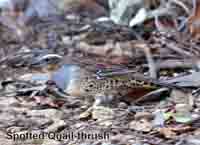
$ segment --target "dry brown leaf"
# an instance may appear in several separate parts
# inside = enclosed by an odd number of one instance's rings
[[[160,134],[164,135],[164,137],[173,139],[174,138],[176,137],[177,133],[179,134],[180,133],[184,133],[188,131],[191,131],[192,128],[189,126],[183,126],[175,125],[177,126],[169,127],[159,128],[158,130]]]
[[[173,128],[160,128],[159,131],[159,133],[163,135],[164,137],[169,138],[173,138],[177,135],[176,134],[172,129]]]
[[[200,38],[200,1],[198,0],[196,2],[196,8],[194,14],[190,17],[188,22],[189,30],[193,38],[198,39]]]

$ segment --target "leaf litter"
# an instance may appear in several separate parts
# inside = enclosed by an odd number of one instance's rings
[[[178,1],[171,0],[151,5],[142,0],[137,3],[126,3],[123,8],[113,4],[118,1],[110,1],[87,0],[72,2],[73,6],[69,10],[70,1],[62,0],[52,5],[51,0],[46,0],[41,3],[32,1],[26,3],[22,0],[7,0],[8,3],[0,3],[0,7],[3,11],[0,18],[0,92],[0,139],[4,145],[22,144],[2,137],[11,130],[15,133],[22,134],[29,132],[54,132],[62,134],[71,131],[75,133],[82,132],[107,132],[110,136],[109,140],[35,140],[22,143],[40,144],[131,144],[151,145],[199,144],[199,116],[200,112],[199,105],[199,59],[200,53],[198,39],[199,2],[194,0],[190,2],[182,0]],[[73,86],[76,75],[70,77],[69,72],[58,72],[56,71],[65,64],[76,65],[90,74],[91,78],[98,80],[121,77],[121,74],[128,74],[136,72],[148,79],[162,84],[158,87],[151,89],[142,81],[143,86],[132,88],[121,87],[116,90],[101,91],[100,98],[100,104],[95,103],[95,96],[73,96],[57,86],[51,76],[57,72],[60,83]],[[15,8],[7,7],[10,2]],[[80,117],[83,113],[88,113],[84,117]],[[169,8],[174,10],[168,13]],[[79,9],[81,5],[85,9]],[[100,16],[108,17],[100,19]],[[99,73],[105,76],[99,77]],[[64,3],[64,7],[59,7]],[[108,8],[110,8],[110,18]],[[176,14],[176,19],[172,16]],[[166,15],[171,17],[166,19]],[[43,10],[39,9],[44,6]],[[104,104],[101,104],[102,99]]]

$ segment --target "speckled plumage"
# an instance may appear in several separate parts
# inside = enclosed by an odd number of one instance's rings
[[[82,68],[77,65],[63,65],[61,68],[52,75],[52,79],[57,85],[60,88],[70,95],[79,96],[94,96],[98,94],[108,94],[111,92],[116,91],[114,92],[119,92],[121,88],[134,88],[147,86],[151,87],[152,83],[152,81],[151,80],[134,73],[129,72],[122,74],[124,73],[115,74],[107,76],[99,77],[98,74],[93,73],[86,70],[86,69]]]

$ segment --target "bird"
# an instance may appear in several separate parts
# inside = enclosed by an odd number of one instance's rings
[[[93,59],[90,58],[76,55],[68,56],[64,56],[64,57],[50,54],[52,55],[46,55],[42,57],[35,57],[33,65],[43,68],[41,69],[49,75],[45,76],[44,74],[46,80],[44,81],[44,77],[33,77],[34,80],[41,78],[43,82],[48,81],[54,82],[57,88],[58,88],[67,94],[71,96],[84,96],[82,97],[93,96],[94,98],[97,96],[107,96],[111,95],[115,96],[120,95],[126,95],[130,93],[128,91],[154,90],[163,87],[171,89],[181,89],[189,87],[196,87],[200,86],[200,82],[198,78],[200,72],[195,72],[191,74],[167,79],[155,79],[141,73],[137,72],[135,68],[128,66],[126,68],[125,64],[113,64],[106,61],[102,59],[93,58]],[[49,60],[46,62],[45,60]]]

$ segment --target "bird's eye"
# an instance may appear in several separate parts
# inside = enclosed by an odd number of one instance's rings
[[[90,84],[89,86],[90,88],[94,87],[94,84]]]

